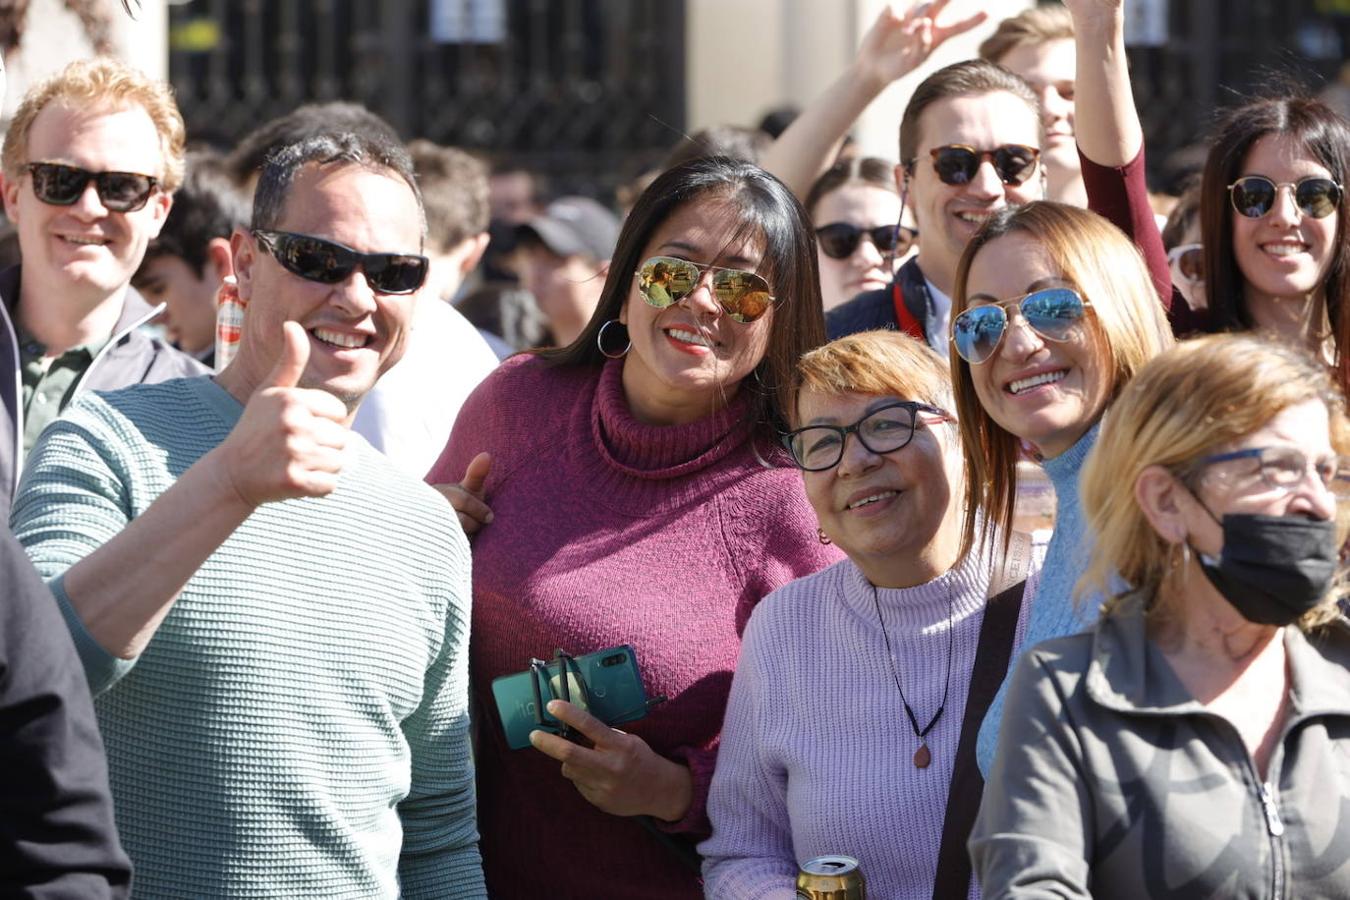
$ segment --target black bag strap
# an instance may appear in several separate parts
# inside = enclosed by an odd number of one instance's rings
[[[980,805],[984,782],[976,761],[975,746],[982,721],[1007,673],[1026,585],[1023,579],[988,601],[981,626],[975,659],[947,801],[932,897],[937,900],[968,897],[972,866],[966,846]]]
[[[696,848],[696,842],[677,834],[668,833],[660,829],[653,818],[648,816],[635,816],[634,819],[661,844],[670,852],[683,868],[701,877],[702,867],[702,859]]]

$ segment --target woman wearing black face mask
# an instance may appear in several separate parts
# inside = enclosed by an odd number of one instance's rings
[[[1023,656],[1011,683],[998,750],[970,846],[985,898],[1017,896],[1127,897],[1350,896],[1350,623],[1338,616],[1335,601],[1339,540],[1336,500],[1348,496],[1341,454],[1350,448],[1345,402],[1322,366],[1303,351],[1246,334],[1205,337],[1164,352],[1141,370],[1115,403],[1082,475],[1082,503],[1097,539],[1095,557],[1079,589],[1104,589],[1109,599],[1093,631],[1043,643]]]

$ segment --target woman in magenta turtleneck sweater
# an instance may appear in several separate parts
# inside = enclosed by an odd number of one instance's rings
[[[825,340],[810,224],[786,187],[755,166],[723,158],[694,160],[664,174],[643,194],[625,222],[596,314],[575,344],[507,361],[472,394],[428,480],[443,487],[473,538],[474,586],[471,661],[478,722],[479,821],[485,870],[492,896],[701,897],[698,873],[631,816],[642,816],[686,847],[707,834],[705,803],[742,628],[755,604],[772,590],[841,558],[817,539],[816,522],[790,461],[776,442],[792,365],[800,354]],[[549,708],[589,737],[581,745],[535,731],[533,749],[507,750],[491,693],[490,682],[560,648],[579,655],[623,643],[635,646],[647,695],[668,697],[644,718],[615,732],[574,708]]]

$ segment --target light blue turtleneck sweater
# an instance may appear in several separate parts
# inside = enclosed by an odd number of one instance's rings
[[[1079,495],[1079,475],[1088,455],[1095,444],[1100,428],[1100,420],[1063,454],[1043,461],[1042,466],[1056,493],[1055,529],[1049,544],[1030,611],[1025,638],[1022,644],[1023,652],[1043,641],[1080,632],[1095,623],[1102,597],[1094,595],[1075,605],[1073,598],[1074,587],[1086,569],[1092,547]],[[994,759],[1008,681],[1005,679],[982,724],[977,743],[977,760],[982,773],[987,777]],[[1017,668],[1015,659],[1008,669],[1009,674]]]

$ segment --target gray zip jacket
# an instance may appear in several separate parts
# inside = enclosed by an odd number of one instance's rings
[[[122,311],[111,338],[82,374],[71,397],[85,390],[112,390],[138,383],[155,383],[179,377],[200,375],[209,371],[199,362],[159,340],[151,338],[137,329],[162,311],[163,305],[153,307],[137,292],[128,285]],[[7,518],[23,465],[23,436],[22,375],[14,312],[19,299],[21,267],[15,266],[0,272],[0,403],[5,411],[0,417],[0,512]]]
[[[1287,717],[1263,780],[1235,728],[1191,697],[1145,632],[1140,594],[1135,593],[1118,613],[1103,618],[1093,631],[1040,643],[1019,660],[1009,691],[995,759],[969,846],[985,898],[1185,898],[1350,898],[1350,623],[1342,619],[1309,636],[1290,626],[1283,633],[1292,682]]]

